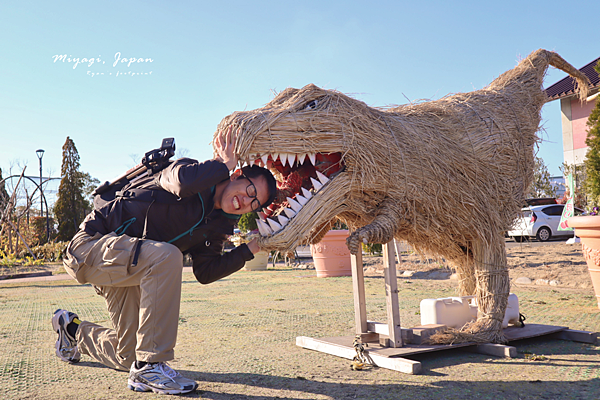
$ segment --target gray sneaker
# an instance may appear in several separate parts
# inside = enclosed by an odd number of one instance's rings
[[[152,391],[159,394],[179,394],[188,393],[196,389],[198,385],[195,381],[185,378],[169,366],[164,362],[150,363],[137,370],[135,362],[131,365],[128,383],[128,388],[135,391],[142,392]]]
[[[56,309],[52,318],[52,326],[54,331],[58,333],[58,339],[55,345],[56,351],[56,355],[63,361],[73,363],[79,362],[81,357],[79,352],[78,352],[76,339],[69,334],[67,330],[67,325],[72,322],[74,318],[78,318],[77,314],[61,309]]]

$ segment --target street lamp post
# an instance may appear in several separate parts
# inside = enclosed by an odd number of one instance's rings
[[[40,216],[43,217],[43,200],[42,179],[42,160],[45,150],[41,149],[36,150],[36,152],[39,161],[40,183]],[[49,226],[48,215],[48,211],[46,208],[46,222],[47,238],[46,236],[47,242],[49,239]]]

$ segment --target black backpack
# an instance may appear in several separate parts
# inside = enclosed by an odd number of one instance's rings
[[[147,152],[143,158],[141,163],[126,172],[112,182],[107,181],[93,191],[94,199],[94,209],[99,210],[118,199],[141,201],[152,204],[154,202],[169,204],[174,204],[182,200],[178,196],[159,188],[154,189],[139,187],[148,185],[157,179],[156,174],[164,169],[173,162],[169,160],[175,153],[175,143],[173,138],[167,138],[162,141],[161,148]],[[188,230],[167,242],[172,243],[187,234],[191,234],[200,224],[204,219],[205,213],[203,197],[198,194],[202,205],[202,218]],[[116,231],[119,235],[123,234],[132,221],[125,221]],[[137,256],[139,252],[139,244],[134,257],[137,264]]]

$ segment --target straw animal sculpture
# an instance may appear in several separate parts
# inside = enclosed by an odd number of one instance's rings
[[[240,160],[270,167],[279,182],[280,197],[266,212],[268,218],[259,222],[261,249],[291,252],[298,244],[318,243],[336,219],[346,223],[352,232],[346,243],[353,254],[359,252],[362,243],[386,243],[394,238],[406,241],[417,251],[442,257],[458,272],[460,294],[477,296],[480,311],[477,321],[445,341],[461,339],[500,343],[504,341],[501,326],[510,290],[503,233],[508,230],[524,203],[524,194],[533,178],[534,148],[541,119],[540,112],[547,98],[542,89],[543,78],[550,64],[576,78],[580,99],[586,98],[588,79],[556,53],[540,49],[521,61],[515,68],[504,73],[483,89],[449,96],[433,101],[390,108],[375,108],[334,90],[325,90],[311,84],[299,89],[288,88],[263,107],[255,110],[233,113],[222,120],[218,129],[241,128],[235,149]]]

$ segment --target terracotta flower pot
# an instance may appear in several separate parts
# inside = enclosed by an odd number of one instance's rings
[[[600,216],[579,216],[568,218],[567,223],[568,227],[575,228],[576,235],[581,239],[583,255],[586,260],[594,289],[598,303],[600,309]]]
[[[329,277],[352,276],[350,252],[346,244],[346,239],[349,235],[349,230],[330,230],[324,237],[321,242],[311,246],[311,251],[313,258],[317,277]]]

